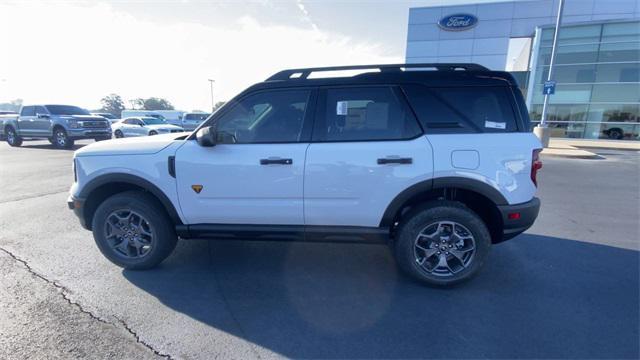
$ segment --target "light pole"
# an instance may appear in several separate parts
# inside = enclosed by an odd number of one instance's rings
[[[215,107],[213,93],[213,83],[216,81],[212,79],[208,79],[208,80],[210,83],[211,101],[212,112],[216,111],[215,110]]]
[[[552,90],[547,91],[547,86],[545,86],[543,107],[542,111],[540,124],[534,128],[534,133],[540,140],[544,148],[548,147],[549,144],[550,130],[547,125],[547,117],[549,97],[555,90],[555,83],[552,84]],[[557,17],[554,32],[551,56],[548,73],[547,82],[551,82],[553,77],[554,66],[557,49],[557,44],[559,35],[564,4],[564,0],[559,0],[559,4]]]

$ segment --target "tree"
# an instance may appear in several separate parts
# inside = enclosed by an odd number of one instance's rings
[[[142,109],[147,110],[174,110],[174,106],[167,100],[162,98],[151,97],[146,99],[142,98],[135,99],[136,104]]]
[[[124,102],[120,96],[116,94],[112,93],[112,94],[105,96],[100,101],[102,105],[101,112],[110,113],[119,118],[121,117],[121,113],[125,108]]]
[[[219,108],[223,106],[226,102],[224,101],[219,101],[215,103],[213,110],[214,111],[218,110]]]
[[[23,101],[22,99],[16,99],[6,103],[0,103],[0,110],[12,111],[17,112],[19,111],[22,105]]]

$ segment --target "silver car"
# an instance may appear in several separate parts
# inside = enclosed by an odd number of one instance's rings
[[[183,132],[185,130],[181,127],[170,124],[163,120],[153,117],[129,117],[111,125],[115,138],[142,136],[150,136],[160,134]]]

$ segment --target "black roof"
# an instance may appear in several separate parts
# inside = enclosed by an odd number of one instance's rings
[[[376,84],[401,84],[416,83],[434,86],[503,86],[507,85],[518,86],[511,74],[503,71],[492,71],[478,64],[456,63],[423,63],[419,64],[398,64],[345,66],[312,68],[290,69],[281,71],[271,76],[263,82],[254,85],[244,92],[262,89],[286,87],[307,86],[341,85]],[[362,72],[353,76],[349,76],[314,78],[309,76],[314,73],[337,71],[365,71],[369,68],[371,72]]]

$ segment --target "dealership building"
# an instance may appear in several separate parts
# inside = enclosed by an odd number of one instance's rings
[[[553,78],[556,82],[555,93],[550,96],[547,121],[552,129],[552,136],[576,138],[603,138],[640,140],[640,0],[565,0]],[[554,27],[558,9],[558,0],[483,2],[457,6],[439,6],[411,8],[409,15],[406,52],[406,63],[463,62],[478,63],[494,70],[506,70],[512,72],[525,96],[532,120],[539,123],[544,98],[543,85],[548,75]]]

